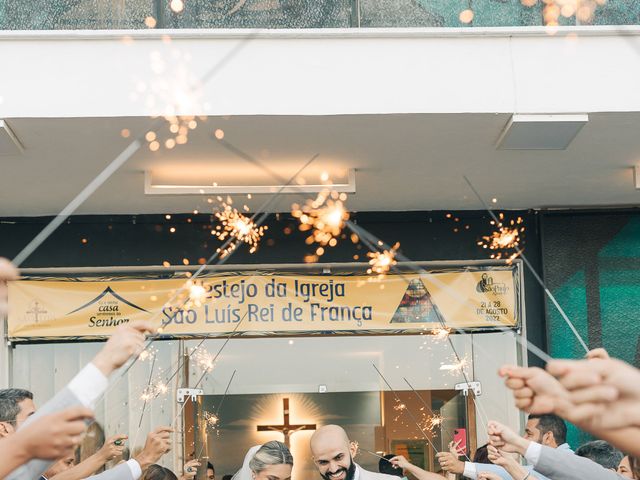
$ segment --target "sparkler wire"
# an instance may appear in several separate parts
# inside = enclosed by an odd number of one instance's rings
[[[133,141],[99,174],[57,215],[15,256],[12,262],[15,266],[19,267],[53,232],[108,179],[143,145],[143,133]],[[239,42],[203,75],[198,85],[202,86],[206,83],[240,51],[247,43],[255,37],[260,30],[254,30]],[[186,92],[194,91],[198,86],[192,85]],[[151,125],[155,125],[158,121],[154,121]],[[174,107],[180,106],[174,103]]]
[[[437,455],[439,452],[433,444],[416,418],[410,410],[411,409],[405,408],[404,411],[406,411],[410,416],[429,444]],[[371,363],[373,367],[384,382],[392,393],[397,401],[401,403],[401,401],[397,393],[391,386],[387,380],[382,373],[374,363]]]
[[[550,299],[578,341],[585,351],[585,353],[589,353],[589,349],[572,322],[557,301],[555,297],[549,290],[542,279],[517,244],[514,246],[515,250],[522,259],[538,283],[543,289],[548,298]],[[499,224],[500,222],[494,213],[484,200],[477,190],[465,174],[463,177],[467,184],[495,222]]]
[[[248,314],[248,310],[241,318],[232,332],[228,335],[223,344],[218,351],[212,361],[211,364],[213,367],[219,356],[225,348],[242,323]],[[193,388],[194,389],[198,388],[198,387],[205,377],[210,371],[205,368],[203,374]],[[178,417],[184,409],[186,405],[187,401],[185,400],[182,407],[170,425],[173,426]]]
[[[150,371],[148,383],[146,389],[148,390],[150,388],[153,376],[154,367],[155,367],[156,356],[154,355]],[[138,426],[138,430],[140,429],[146,408],[148,398],[145,396],[143,407]]]
[[[279,197],[287,186],[303,171],[314,161],[319,157],[319,153],[316,153],[300,168],[294,174],[286,183],[281,186],[279,190],[272,195],[251,217],[252,222],[258,215],[262,215],[255,222],[256,227],[260,225],[267,219],[269,213],[264,211]],[[121,369],[118,375],[103,394],[99,398],[99,400],[105,397],[126,374],[130,370],[140,357],[140,355],[150,347],[154,340],[163,334],[148,335],[145,345],[139,354],[131,357],[127,364]],[[219,251],[215,251],[205,263],[201,265],[195,273],[188,279],[192,281],[198,277],[210,263],[219,257]],[[233,249],[229,254],[219,260],[218,265],[223,263],[238,249]],[[230,238],[222,245],[220,252],[234,240]],[[168,303],[172,303],[177,298],[178,294],[177,292]],[[153,321],[159,314],[158,311],[149,321]],[[171,323],[170,318],[167,322],[163,322],[163,327]],[[185,299],[180,308],[186,304],[187,299]]]
[[[407,379],[406,377],[403,377],[403,379],[411,389],[415,395],[426,408],[428,409],[432,416],[436,416],[434,412],[424,399],[419,393]],[[464,457],[471,463],[471,459],[468,457],[466,453],[463,453]]]
[[[214,414],[217,420],[219,421],[219,413],[228,393],[230,387],[238,370],[234,370],[228,382],[226,387],[222,398]],[[204,441],[199,452],[195,458],[197,459],[201,458],[201,454],[202,454],[205,447]]]

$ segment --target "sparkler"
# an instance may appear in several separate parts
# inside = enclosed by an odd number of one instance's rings
[[[353,443],[356,449],[356,455],[361,451],[369,454],[385,461],[392,464],[394,468],[398,468],[397,466],[393,464],[390,460],[379,454],[362,448],[360,446],[358,442],[355,441],[351,443]]]
[[[204,285],[202,281],[196,281],[190,280],[186,282],[189,289],[189,302],[198,307],[200,307],[205,301],[207,297],[207,290]]]
[[[450,364],[443,364],[440,366],[440,370],[450,372],[454,376],[461,374],[465,375],[466,371],[469,366],[468,358],[464,357],[460,358],[456,356],[456,358],[454,362]]]
[[[222,203],[222,210],[215,213],[216,218],[221,222],[211,233],[216,236],[219,240],[223,241],[228,238],[236,239],[224,250],[219,249],[222,258],[227,255],[237,247],[237,242],[243,242],[250,246],[249,253],[253,253],[258,250],[259,243],[269,226],[259,226],[250,218],[242,214],[235,208],[231,206],[231,200],[229,197],[227,201]]]
[[[202,371],[209,372],[213,370],[215,362],[214,356],[205,349],[201,347],[197,347],[193,353],[193,358],[196,364]]]
[[[304,232],[311,231],[311,235],[308,236],[305,241],[308,246],[314,243],[320,244],[316,251],[317,257],[322,256],[325,252],[324,246],[335,247],[346,221],[350,218],[344,204],[347,198],[346,193],[339,193],[335,191],[324,190],[320,192],[315,200],[308,200],[302,207],[297,204],[292,204],[292,216],[298,219],[300,223],[299,229]]]
[[[540,276],[517,244],[514,248],[535,279],[542,288],[547,296],[552,302],[586,353],[589,351],[589,348],[554,296],[550,291]],[[462,176],[474,194],[478,199],[486,210],[496,223],[500,223],[500,221],[471,182],[467,176]],[[550,361],[551,357],[529,341],[517,335],[516,339],[519,343],[524,341],[528,350],[536,354],[541,359],[546,362]]]
[[[215,430],[219,422],[219,418],[218,417],[215,413],[210,413],[212,412],[205,411],[203,414],[205,422],[206,427]]]
[[[488,236],[483,236],[481,240],[477,242],[478,245],[493,252],[490,257],[494,259],[506,258],[508,263],[510,263],[521,254],[520,244],[522,240],[520,234],[524,233],[525,229],[522,217],[518,217],[509,221],[505,225],[504,218],[504,214],[500,213],[496,220],[491,220],[490,224],[498,228]]]
[[[223,396],[221,400],[216,409],[215,413],[208,412],[204,412],[205,424],[205,428],[210,430],[219,432],[219,414],[225,399],[226,399],[229,389],[235,377],[237,370],[234,370],[225,389]],[[203,450],[205,446],[204,442],[196,458],[200,458]]]
[[[407,410],[405,405],[406,411],[412,419],[422,434],[429,444],[433,449],[436,454],[439,453],[436,447],[435,447],[419,421],[408,408]],[[387,380],[382,373],[375,364],[372,364],[373,367],[388,388],[393,394],[395,398],[398,403],[403,405],[397,393],[391,386]]]
[[[387,250],[383,250],[382,252],[368,252],[367,255],[370,259],[369,262],[370,268],[366,271],[370,275],[376,273],[379,279],[382,279],[397,262],[395,258],[396,252],[401,245],[398,241],[394,246]]]
[[[451,328],[447,327],[438,327],[440,328],[435,328],[431,330],[431,334],[433,335],[435,340],[439,341],[441,340],[445,340],[449,337],[451,330]]]

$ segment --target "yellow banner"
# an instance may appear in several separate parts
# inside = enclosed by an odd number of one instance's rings
[[[220,335],[234,331],[249,334],[273,334],[349,332],[378,333],[431,329],[445,326],[454,329],[464,329],[488,327],[516,327],[519,320],[518,289],[513,268],[493,268],[473,271],[454,271],[424,274],[388,275],[381,279],[362,276],[243,275],[206,277],[189,289],[182,280],[51,281],[45,279],[9,282],[9,337],[14,340],[40,338],[99,337],[108,336],[117,325],[143,319],[154,321],[158,325],[165,324],[164,333],[168,335]]]

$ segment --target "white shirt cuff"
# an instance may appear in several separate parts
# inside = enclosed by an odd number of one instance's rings
[[[74,377],[68,385],[69,390],[76,396],[85,407],[94,408],[96,400],[106,391],[108,384],[108,379],[95,365],[89,363]]]
[[[542,447],[541,445],[535,442],[530,442],[530,443],[526,451],[524,456],[528,463],[535,467],[537,464],[540,458]]]
[[[133,479],[138,480],[142,475],[142,471],[140,466],[138,462],[134,459],[129,459],[126,463],[129,467],[131,471]]]
[[[463,471],[463,476],[474,480],[477,478],[477,472],[475,464],[471,462],[465,462],[464,473]]]

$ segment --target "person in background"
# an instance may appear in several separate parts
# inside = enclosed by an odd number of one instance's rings
[[[582,445],[575,451],[576,455],[587,458],[609,470],[616,471],[623,458],[623,453],[604,440],[593,440]]]
[[[142,476],[140,480],[178,480],[176,475],[170,470],[166,468],[156,464],[151,464],[145,471]]]

